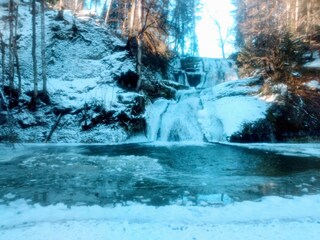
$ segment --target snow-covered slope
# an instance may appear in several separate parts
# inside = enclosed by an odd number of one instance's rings
[[[12,109],[17,121],[17,127],[18,141],[27,142],[40,142],[45,140],[61,112],[62,118],[52,136],[50,142],[120,142],[125,140],[130,136],[131,121],[138,122],[143,125],[143,120],[138,113],[132,116],[132,108],[137,105],[137,99],[142,99],[140,94],[123,90],[117,85],[116,80],[120,75],[129,71],[134,71],[134,61],[124,49],[125,42],[111,34],[105,26],[96,23],[95,19],[89,18],[85,20],[78,19],[69,11],[64,11],[64,21],[56,21],[57,11],[47,10],[45,15],[46,23],[46,51],[48,86],[48,92],[50,97],[51,105],[41,103],[36,112],[29,112],[27,105],[31,98],[33,87],[33,79],[31,49],[32,38],[31,33],[31,15],[28,5],[21,4],[19,8],[19,25],[18,32],[20,36],[18,53],[20,58],[23,87],[23,92],[19,109]],[[37,15],[37,44],[39,90],[42,90],[40,55],[40,15]],[[3,7],[0,14],[7,15],[7,10]],[[8,32],[8,25],[2,26],[4,32]]]

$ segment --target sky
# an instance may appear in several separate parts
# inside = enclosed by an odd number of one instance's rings
[[[222,27],[224,34],[226,34],[228,28],[231,28],[233,25],[233,18],[229,12],[235,8],[230,2],[230,0],[202,0],[203,7],[200,14],[201,18],[197,26],[197,32],[199,44],[199,53],[201,57],[205,57],[220,58],[222,57],[221,49],[218,43],[218,38],[219,38],[217,29],[215,26],[212,18],[217,19]],[[233,51],[232,43],[229,43],[226,47],[226,57]],[[229,38],[232,40],[232,37]]]

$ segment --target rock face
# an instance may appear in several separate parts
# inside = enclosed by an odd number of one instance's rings
[[[237,68],[232,60],[226,59],[203,58],[197,57],[186,57],[188,58],[177,59],[174,65],[174,76],[175,80],[181,84],[192,87],[201,88],[205,88],[212,87],[223,82],[234,80],[238,79]]]

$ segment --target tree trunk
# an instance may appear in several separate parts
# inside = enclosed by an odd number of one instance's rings
[[[110,0],[107,12],[105,19],[105,23],[108,24],[109,19],[110,15],[110,12],[113,4],[113,0]]]
[[[14,46],[14,6],[14,2],[13,0],[9,0],[9,8],[8,6],[9,14],[9,88],[11,93],[14,89],[14,50],[13,52]]]
[[[75,0],[74,3],[74,12],[77,12],[78,4],[78,0]]]
[[[132,0],[131,12],[130,21],[129,32],[129,36],[131,37],[133,36],[134,28],[135,15],[136,7],[136,0]]]
[[[138,12],[137,21],[137,29],[138,34],[136,38],[137,42],[136,64],[136,72],[139,77],[137,84],[136,89],[138,92],[140,89],[142,80],[141,75],[141,69],[142,61],[141,63],[142,55],[142,40],[143,36],[142,29],[142,0],[138,0],[137,3]]]
[[[14,41],[14,54],[16,65],[17,74],[18,80],[18,92],[19,96],[21,94],[22,84],[21,73],[20,68],[20,64],[17,48],[17,40],[15,36]]]
[[[97,10],[98,4],[98,0],[95,0],[95,9],[94,10],[96,16],[97,14]]]
[[[46,48],[45,29],[45,0],[41,0],[41,58],[42,72],[43,90],[43,94],[46,95],[47,95],[47,74],[46,55]]]
[[[138,36],[137,39],[137,50],[136,59],[137,57],[136,62],[137,60],[136,65],[136,72],[139,77],[137,84],[136,90],[138,91],[140,89],[141,83],[141,73],[142,57],[142,43],[141,36]]]
[[[60,0],[59,3],[59,8],[58,13],[55,19],[59,21],[63,21],[64,19],[64,11],[63,0]]]
[[[291,25],[291,21],[290,8],[290,4],[288,1],[286,4],[286,17],[287,27],[290,31]]]
[[[62,117],[62,114],[60,113],[56,121],[52,127],[50,131],[50,132],[46,138],[44,142],[47,143],[50,139],[53,133],[57,127]]]
[[[16,62],[16,66],[18,81],[18,92],[19,96],[21,94],[22,82],[20,68],[20,63],[17,48],[17,39],[18,19],[18,5],[16,6],[15,23],[15,32],[13,48],[15,61]]]
[[[38,89],[37,66],[36,47],[36,0],[32,0],[32,51],[33,69],[34,87],[34,100],[36,100],[38,93]]]
[[[299,14],[300,3],[298,2],[301,0],[296,0],[295,11],[295,30],[299,29],[298,28]]]
[[[5,66],[6,68],[5,63],[5,42],[4,44],[2,33],[0,33],[0,37],[1,51],[1,58],[2,74],[2,89],[4,89],[5,81]]]
[[[122,25],[122,33],[124,34],[128,34],[128,22],[129,12],[128,7],[129,9],[129,5],[128,1],[125,1],[124,4],[123,8],[122,15],[124,18]]]

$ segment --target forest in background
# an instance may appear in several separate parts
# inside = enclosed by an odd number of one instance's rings
[[[198,0],[187,1],[179,0],[111,0],[107,1],[99,0],[86,1],[82,0],[39,1],[40,10],[36,0],[31,0],[32,24],[37,25],[36,15],[40,14],[41,33],[37,33],[34,25],[33,30],[33,49],[32,53],[34,82],[34,98],[38,95],[38,82],[42,80],[42,94],[47,95],[46,82],[46,59],[45,52],[46,44],[44,28],[45,22],[44,13],[47,8],[58,8],[57,20],[63,20],[63,10],[70,9],[77,13],[86,9],[91,9],[94,14],[116,34],[127,41],[128,50],[133,52],[136,58],[136,73],[140,75],[142,65],[152,65],[165,71],[168,63],[172,57],[181,56],[198,56],[198,45],[196,31],[196,26],[202,3]],[[304,0],[233,0],[236,9],[234,13],[236,24],[233,31],[236,37],[235,45],[238,51],[233,56],[238,62],[242,76],[247,76],[253,74],[254,70],[259,69],[274,81],[291,82],[291,73],[307,60],[306,53],[312,58],[313,52],[320,48],[320,2],[315,0],[308,1]],[[19,4],[26,4],[22,1],[18,2],[13,0],[8,0],[9,14],[2,19],[3,27],[0,31],[1,55],[1,82],[3,90],[7,85],[11,93],[20,94],[22,81],[19,66],[19,40],[18,23],[19,19],[18,12]],[[37,37],[41,38],[41,53],[42,59],[36,59],[36,52]],[[41,64],[41,74],[38,73],[38,64]],[[148,60],[142,63],[143,56],[147,56]],[[138,91],[140,83],[137,87]]]

